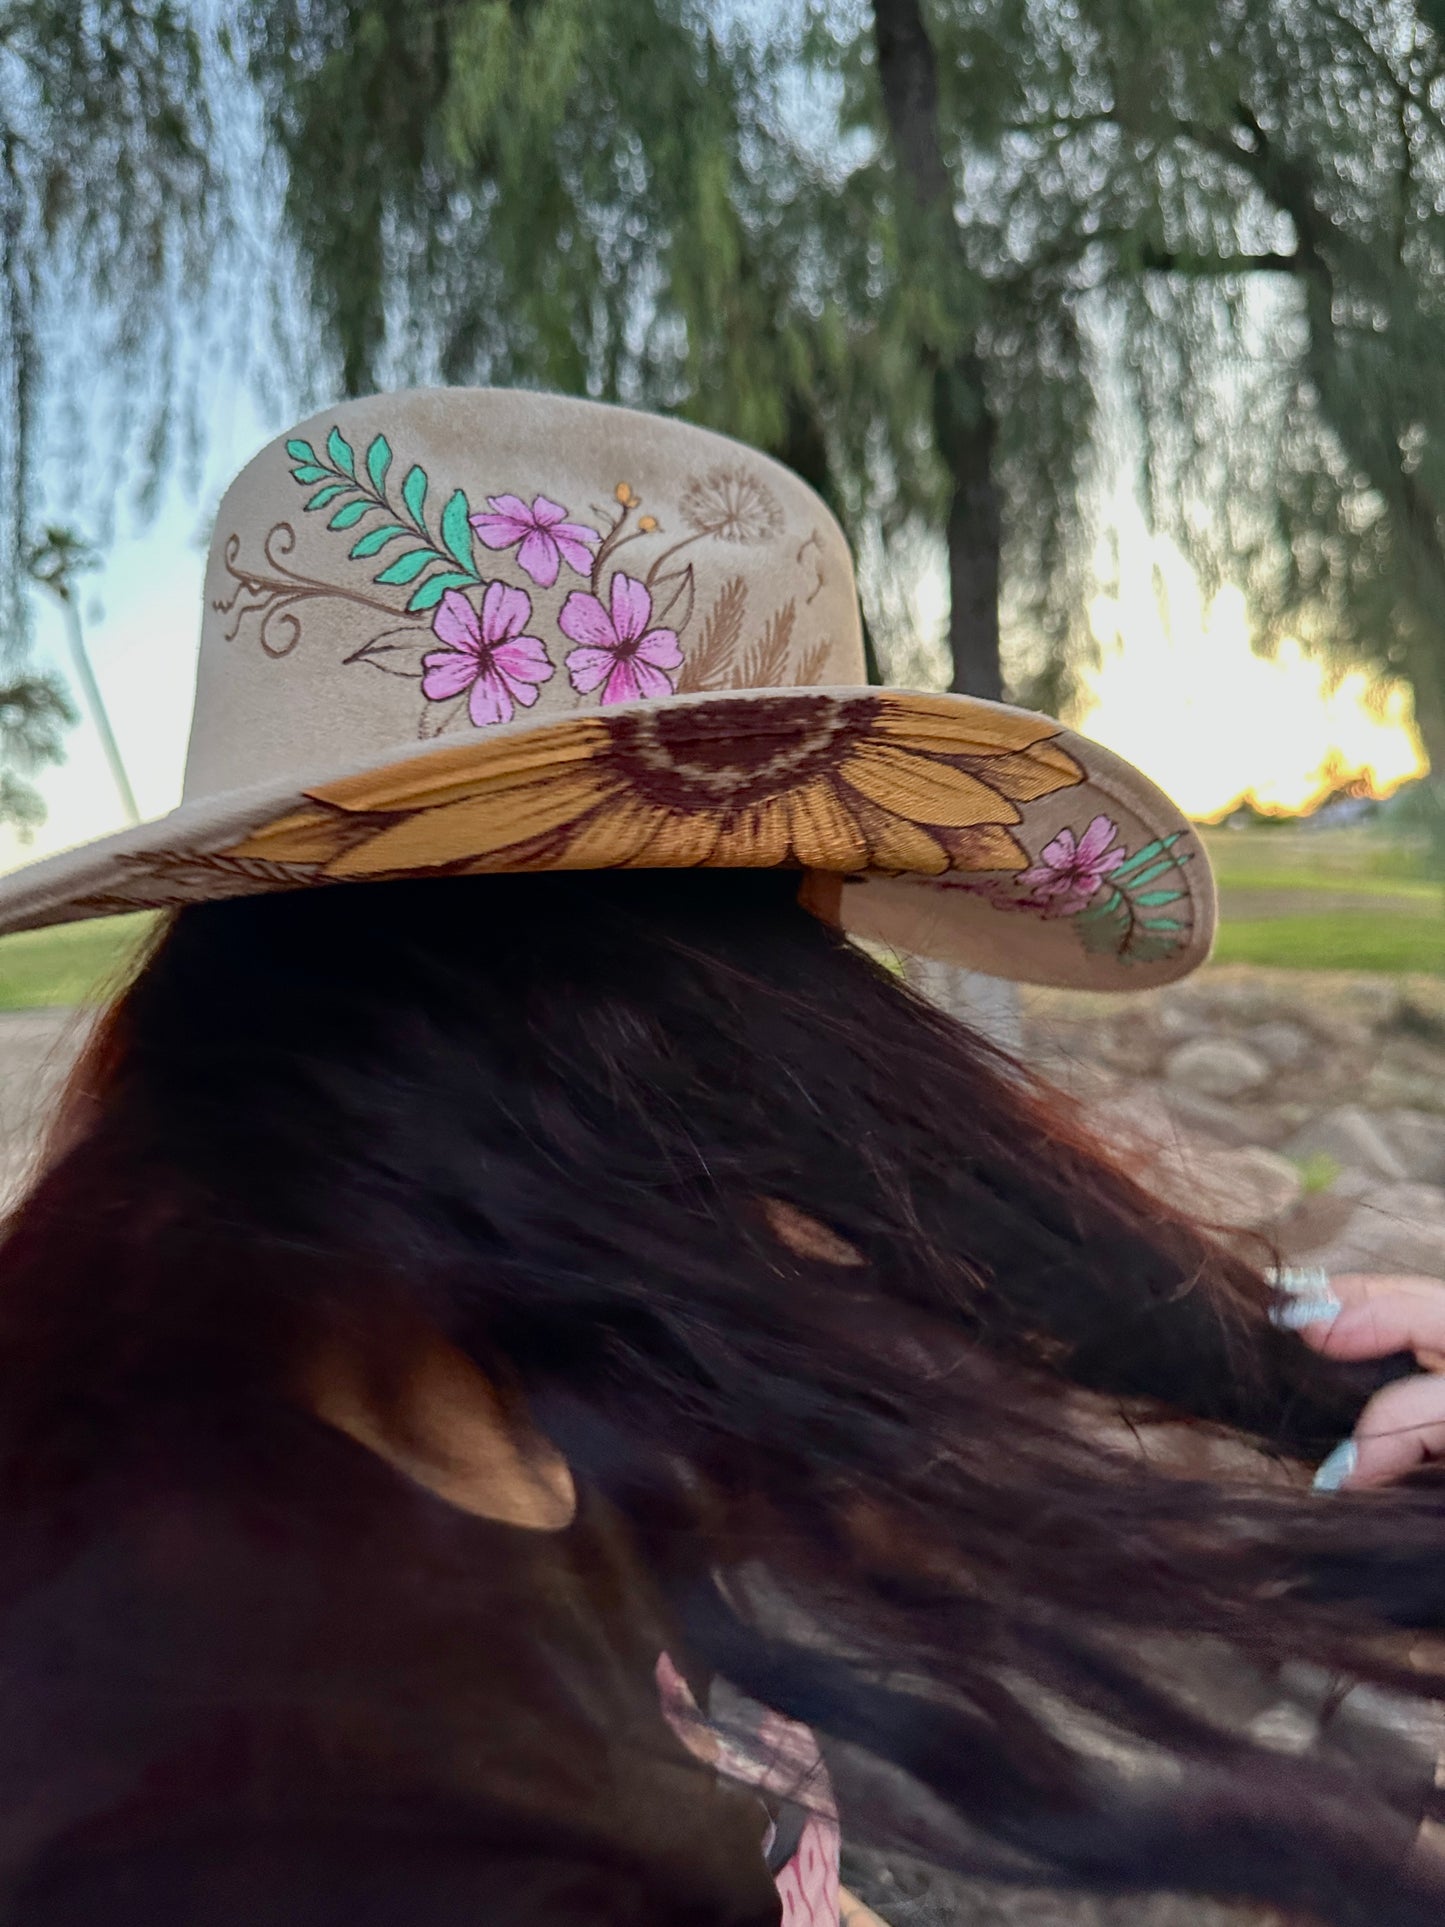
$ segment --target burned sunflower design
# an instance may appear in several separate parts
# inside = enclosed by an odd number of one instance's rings
[[[946,699],[880,693],[867,696],[790,695],[748,700],[677,701],[620,715],[588,717],[445,751],[315,789],[305,807],[255,831],[227,855],[300,867],[313,879],[368,879],[432,869],[463,874],[502,870],[791,866],[827,872],[941,875],[953,870],[1022,871],[1030,859],[1013,832],[1024,804],[1084,781],[1084,770],[1054,739],[1055,724],[1006,711],[982,721]]]

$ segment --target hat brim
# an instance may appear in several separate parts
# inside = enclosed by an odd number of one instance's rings
[[[1138,989],[1180,978],[1206,959],[1214,927],[1214,892],[1207,857],[1188,823],[1161,791],[1120,758],[1044,717],[977,699],[878,687],[727,692],[625,704],[543,723],[524,719],[458,740],[411,743],[361,769],[274,781],[225,796],[187,801],[168,816],[0,877],[0,934],[93,917],[323,884],[553,869],[792,868],[809,873],[845,929],[864,938],[1014,980],[1091,989]]]

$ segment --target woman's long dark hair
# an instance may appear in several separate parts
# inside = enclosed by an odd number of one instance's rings
[[[797,879],[772,873],[501,877],[354,887],[193,907],[176,917],[89,1056],[55,1156],[0,1248],[0,1497],[42,1506],[88,1479],[122,1436],[158,1423],[206,1426],[226,1401],[275,1394],[301,1345],[326,1330],[385,1359],[395,1331],[419,1313],[475,1359],[628,1516],[696,1654],[743,1693],[815,1728],[834,1746],[849,1833],[1028,1881],[1252,1898],[1319,1921],[1399,1927],[1441,1919],[1445,1879],[1415,1844],[1421,1807],[1323,1741],[1286,1747],[1239,1729],[1189,1683],[1191,1654],[1376,1683],[1428,1712],[1445,1684],[1394,1631],[1437,1627],[1445,1607],[1445,1510],[1429,1485],[1322,1500],[1265,1465],[1317,1457],[1353,1423],[1360,1387],[1270,1326],[1260,1271],[1142,1191],[1056,1096],[797,905]],[[1180,1421],[1260,1447],[1258,1466],[1207,1474],[1154,1463],[1126,1431],[1147,1418]],[[853,1261],[808,1256],[776,1233],[779,1204],[828,1229]]]

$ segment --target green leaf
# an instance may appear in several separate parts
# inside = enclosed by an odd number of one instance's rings
[[[1145,926],[1151,930],[1172,931],[1178,931],[1184,927],[1180,920],[1163,917],[1150,917],[1142,920]]]
[[[285,444],[287,453],[294,461],[310,465],[317,465],[319,459],[309,442],[299,439],[291,439]]]
[[[1141,866],[1155,857],[1172,848],[1185,832],[1175,832],[1168,837],[1150,842],[1137,851],[1124,863],[1117,868],[1112,874],[1115,879],[1126,879]]]
[[[1079,922],[1097,922],[1114,915],[1120,909],[1122,902],[1121,893],[1115,888],[1109,887],[1106,894],[1095,899],[1075,920]]]
[[[333,482],[318,490],[305,504],[308,511],[324,507],[338,496],[348,493],[348,485],[340,482]]]
[[[372,530],[360,537],[350,550],[350,558],[357,559],[372,556],[396,537],[408,535],[410,531],[403,525],[391,523]]]
[[[369,445],[366,457],[367,472],[378,493],[384,493],[386,476],[392,459],[392,450],[384,435],[378,434]]]
[[[332,427],[327,439],[327,452],[335,468],[350,477],[355,477],[355,460],[351,447],[341,435],[338,428]]]
[[[1184,890],[1175,889],[1171,890],[1155,890],[1143,892],[1133,896],[1134,904],[1145,907],[1155,907],[1175,902],[1185,895]]]
[[[373,505],[363,500],[348,502],[332,516],[328,525],[332,529],[343,530],[354,526]]]
[[[412,582],[435,557],[435,551],[428,547],[407,550],[374,578],[377,583],[403,584]]]
[[[332,472],[320,465],[312,463],[294,467],[291,472],[294,479],[304,485],[311,485],[324,479]]]
[[[402,495],[406,506],[418,524],[422,524],[427,491],[427,478],[424,470],[419,466],[412,466],[403,482]]]
[[[1173,855],[1166,855],[1145,870],[1132,875],[1128,880],[1131,888],[1147,884],[1171,870],[1177,869],[1183,860]]]
[[[441,523],[442,538],[447,548],[462,568],[468,571],[471,580],[476,580],[472,534],[468,519],[469,506],[464,492],[458,489],[448,500],[442,512]]]
[[[420,585],[407,604],[408,612],[419,612],[435,607],[447,590],[476,584],[477,578],[474,572],[441,571],[429,578]]]

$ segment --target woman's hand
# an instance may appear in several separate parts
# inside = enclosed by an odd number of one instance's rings
[[[1395,1381],[1374,1395],[1364,1409],[1353,1434],[1320,1466],[1315,1482],[1321,1490],[1352,1489],[1388,1484],[1431,1460],[1445,1459],[1445,1282],[1418,1275],[1343,1274],[1285,1301],[1276,1321],[1295,1330],[1318,1352],[1340,1361],[1360,1361],[1412,1351],[1424,1369],[1420,1375]]]

